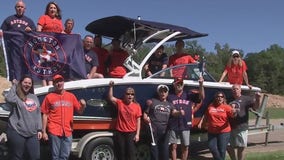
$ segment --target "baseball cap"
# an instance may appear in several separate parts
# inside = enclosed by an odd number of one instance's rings
[[[166,91],[167,93],[169,90],[168,86],[161,84],[163,85],[159,85],[157,88],[157,92],[160,92],[162,90]]]
[[[232,56],[236,54],[239,56],[240,56],[240,55],[239,51],[235,50],[232,51]]]
[[[173,82],[174,83],[183,83],[183,78],[179,77],[176,77]]]
[[[53,81],[64,80],[63,76],[62,76],[58,74],[57,74],[53,76]]]

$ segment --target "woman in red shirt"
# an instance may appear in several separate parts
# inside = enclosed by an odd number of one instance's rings
[[[208,145],[209,149],[213,156],[214,160],[225,160],[226,150],[227,145],[229,141],[231,129],[229,121],[229,117],[230,118],[235,116],[235,110],[229,105],[226,102],[225,94],[222,92],[217,92],[214,97],[215,97],[213,103],[209,105],[208,109],[206,110],[205,115],[204,122],[206,122],[208,129]]]
[[[49,2],[46,7],[45,14],[40,17],[37,24],[37,31],[40,32],[50,32],[59,33],[63,33],[63,24],[61,18],[61,10],[58,5],[54,2]],[[52,77],[44,77],[42,81],[42,85],[45,86],[49,85],[53,85]],[[50,65],[49,62],[46,62],[41,65],[45,66],[49,66]]]
[[[109,87],[109,98],[112,103],[113,103],[117,110],[117,119],[115,128],[116,130],[114,133],[114,137],[115,151],[117,152],[117,156],[118,160],[135,160],[136,158],[136,147],[135,142],[139,142],[140,128],[140,124],[142,113],[140,105],[135,101],[135,92],[133,88],[129,87],[126,90],[123,99],[119,99],[113,96],[113,90],[114,82],[110,80]]]
[[[49,32],[62,33],[63,31],[63,24],[61,18],[61,10],[58,5],[54,2],[49,2],[46,7],[45,14],[40,17],[37,24],[37,31],[42,32]]]
[[[249,84],[248,80],[248,76],[246,70],[247,70],[247,66],[244,60],[242,60],[241,56],[239,52],[240,51],[235,50],[233,52],[232,50],[232,55],[228,62],[228,63],[225,68],[219,81],[220,82],[222,82],[226,75],[228,74],[228,76],[227,78],[229,83],[232,84],[238,84],[242,85],[243,84],[243,80],[244,80],[246,84],[249,88],[253,87]]]

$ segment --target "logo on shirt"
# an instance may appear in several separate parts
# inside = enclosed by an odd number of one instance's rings
[[[37,108],[37,106],[34,100],[32,99],[26,98],[28,99],[24,102],[26,110],[30,112],[32,112],[36,110]]]

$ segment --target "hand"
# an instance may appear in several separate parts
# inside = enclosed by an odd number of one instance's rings
[[[42,139],[46,141],[48,140],[48,136],[46,132],[42,132]]]
[[[151,121],[149,117],[148,116],[144,117],[145,124],[146,123],[148,124],[151,123]]]
[[[134,138],[134,141],[137,142],[139,141],[139,135],[137,133]]]
[[[81,106],[86,106],[86,101],[84,99],[80,99],[80,102]]]
[[[180,115],[184,116],[185,114],[185,112],[181,107],[180,111]]]
[[[247,86],[248,86],[250,90],[251,90],[253,86],[248,84]]]
[[[200,85],[203,85],[204,80],[203,76],[200,76],[198,81]]]
[[[38,132],[37,135],[38,140],[40,140],[41,139],[43,135],[42,136],[42,132]]]
[[[31,32],[32,30],[28,25],[25,29],[26,32]]]
[[[110,81],[109,84],[110,87],[114,86],[114,81]]]
[[[255,92],[255,99],[258,100],[259,100],[261,96],[260,92]]]

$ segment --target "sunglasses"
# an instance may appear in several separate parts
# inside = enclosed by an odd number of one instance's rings
[[[129,95],[134,96],[136,94],[132,93],[126,93],[126,95]]]
[[[237,56],[233,56],[233,58],[239,58],[239,56],[235,55]]]
[[[218,96],[215,98],[224,98],[224,96]]]

